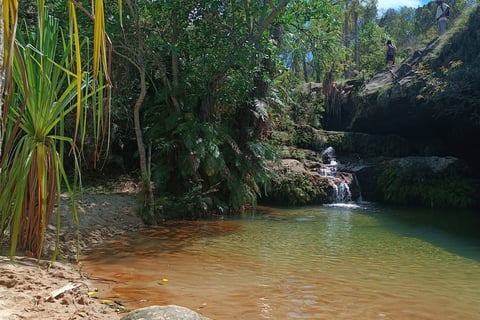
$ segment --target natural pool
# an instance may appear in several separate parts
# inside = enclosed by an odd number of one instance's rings
[[[187,307],[213,319],[221,320],[240,319],[406,319],[442,319],[480,320],[480,231],[480,219],[474,216],[440,211],[383,208],[366,204],[361,206],[322,206],[295,208],[260,208],[257,212],[232,219],[208,221],[182,221],[168,222],[161,226],[132,233],[105,243],[82,258],[83,270],[94,275],[100,296],[120,300],[130,309],[153,305],[175,304]]]

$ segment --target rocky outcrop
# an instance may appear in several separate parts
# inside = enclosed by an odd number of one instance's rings
[[[418,146],[414,143],[397,135],[375,135],[358,132],[336,131],[317,129],[307,126],[297,126],[295,130],[296,139],[296,145],[301,148],[315,151],[317,155],[328,147],[334,148],[338,154],[353,154],[359,158],[384,156],[397,157],[410,155],[419,151]]]
[[[306,166],[304,161],[300,161],[295,159],[282,159],[280,162],[271,166],[273,175],[270,191],[262,196],[262,202],[267,204],[290,205],[320,204],[328,202],[328,182],[326,178],[321,176],[316,170],[317,162],[312,163],[312,161],[308,162],[310,167]]]
[[[271,182],[271,190],[262,196],[262,203],[268,204],[285,205],[301,205],[320,204],[340,202],[349,202],[359,197],[357,185],[355,183],[353,174],[348,172],[341,172],[337,170],[337,166],[332,164],[326,164],[321,161],[303,159],[302,161],[295,159],[283,159],[278,163],[272,165],[273,178]],[[321,154],[316,154],[319,159]],[[296,152],[300,153],[301,149]]]
[[[471,208],[480,206],[480,195],[477,191],[480,187],[480,181],[473,167],[459,157],[433,155],[437,149],[434,143],[423,145],[396,135],[377,135],[353,132],[330,131],[318,129],[307,126],[296,126],[294,132],[296,145],[283,146],[281,150],[282,161],[272,166],[273,178],[270,192],[262,197],[261,202],[268,204],[295,205],[318,204],[355,201],[359,199],[365,201],[434,207],[446,207]],[[349,189],[348,197],[339,196],[339,192],[346,184]],[[334,150],[334,165],[331,165],[331,158],[324,153],[329,149]]]
[[[323,98],[325,112],[320,129],[298,124],[289,130],[289,140],[283,139],[282,158],[296,160],[294,167],[302,170],[290,170],[292,162],[285,166],[285,161],[274,171],[280,173],[274,183],[274,195],[290,204],[322,203],[331,202],[328,188],[334,180],[318,176],[324,162],[321,151],[333,146],[339,156],[336,167],[335,179],[346,179],[351,189],[359,184],[363,200],[379,202],[436,207],[480,207],[480,171],[477,163],[480,156],[480,64],[480,7],[470,15],[465,27],[454,29],[441,37],[434,39],[393,68],[383,70],[369,80],[353,79],[341,84],[325,81],[321,84],[309,83],[298,87],[298,91],[312,99]],[[350,176],[339,176],[340,171]]]
[[[432,156],[454,156],[465,160],[474,166],[480,156],[480,114],[480,31],[480,7],[470,17],[467,27],[433,40],[423,48],[416,51],[393,69],[383,71],[367,81],[358,83],[358,88],[344,92],[336,107],[338,111],[327,113],[322,127],[327,130],[357,132],[374,135],[393,135],[401,137],[417,148],[411,155]]]
[[[173,305],[168,305],[166,306],[152,306],[139,309],[132,311],[125,316],[120,319],[122,320],[209,320],[209,318],[203,316],[191,310],[184,307]]]
[[[477,164],[480,154],[480,68],[480,6],[470,16],[465,28],[459,28],[431,41],[392,69],[386,69],[365,81],[350,81],[336,92],[335,104],[327,105],[322,125],[325,131],[302,127],[296,130],[296,141],[301,148],[320,150],[331,144],[341,156],[338,170],[353,173],[360,184],[363,200],[435,207],[480,207],[480,201],[480,171]],[[316,87],[311,85],[305,89]]]
[[[472,170],[466,162],[454,157],[440,157],[434,156],[430,157],[408,156],[410,157],[392,158],[378,157],[359,161],[355,159],[351,160],[345,159],[341,163],[339,170],[348,171],[355,175],[359,184],[360,191],[363,199],[369,201],[423,206],[430,207],[444,207],[467,208],[478,207],[480,203],[478,191],[480,187],[480,181],[472,178]]]

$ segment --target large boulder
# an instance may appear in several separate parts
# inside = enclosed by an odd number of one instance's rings
[[[130,312],[125,316],[120,319],[122,320],[209,320],[209,318],[203,316],[187,308],[175,305],[169,305],[165,306],[152,306],[138,309]]]

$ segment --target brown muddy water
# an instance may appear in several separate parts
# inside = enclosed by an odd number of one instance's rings
[[[131,233],[108,242],[86,254],[82,259],[83,270],[94,275],[99,297],[120,300],[129,310],[152,305],[176,304],[187,307],[213,319],[221,320],[242,319],[395,319],[418,320],[441,319],[480,320],[480,238],[477,232],[480,228],[479,219],[451,212],[415,211],[367,206],[286,208],[263,208],[251,214],[236,218],[210,221],[170,221],[160,226]]]

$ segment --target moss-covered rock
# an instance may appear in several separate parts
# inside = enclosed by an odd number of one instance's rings
[[[294,159],[283,159],[279,165],[273,167],[274,177],[272,180],[271,191],[262,198],[262,202],[278,205],[293,205],[322,204],[328,202],[329,188],[330,188],[327,177],[323,177],[317,172],[306,169],[302,162]]]
[[[397,135],[375,135],[355,132],[335,131],[329,131],[320,129],[316,129],[308,126],[296,126],[296,145],[297,147],[321,152],[329,147],[333,147],[337,153],[346,155],[350,154],[354,154],[360,157],[374,157],[382,156],[395,157],[411,155],[418,151],[415,145],[407,140]]]
[[[471,170],[465,162],[453,157],[405,157],[394,159],[373,159],[363,166],[358,166],[355,172],[362,190],[362,195],[366,200],[403,205],[442,208],[475,208],[480,206],[480,195],[478,191],[480,187],[480,180],[471,177]]]

